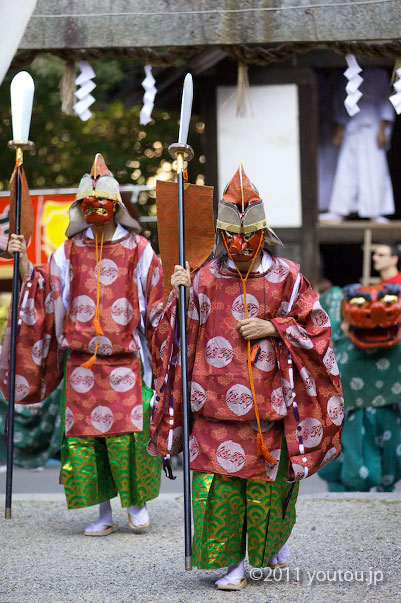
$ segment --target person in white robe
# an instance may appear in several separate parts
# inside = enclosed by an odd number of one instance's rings
[[[361,74],[363,81],[359,89],[363,94],[358,103],[360,111],[350,118],[344,107],[345,89],[339,90],[334,99],[334,115],[337,127],[333,140],[333,144],[340,147],[338,160],[328,212],[320,215],[320,221],[342,222],[350,213],[357,213],[360,218],[369,218],[378,222],[387,222],[386,216],[394,214],[394,198],[387,157],[394,114],[393,107],[388,99],[391,94],[389,76],[386,70],[381,68],[365,68]]]

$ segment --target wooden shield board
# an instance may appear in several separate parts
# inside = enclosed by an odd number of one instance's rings
[[[200,267],[208,258],[213,251],[215,236],[213,208],[213,187],[190,184],[184,184],[185,252],[185,257],[193,271]],[[157,216],[159,246],[164,275],[164,297],[166,301],[171,290],[170,278],[175,265],[179,263],[178,238],[178,199],[177,182],[156,181],[156,194]]]

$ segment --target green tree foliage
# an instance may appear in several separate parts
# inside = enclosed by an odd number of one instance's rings
[[[92,64],[96,74],[94,95],[97,101],[90,107],[94,115],[84,123],[75,115],[69,116],[62,113],[59,86],[65,63],[59,58],[48,55],[41,55],[26,69],[32,76],[35,83],[34,104],[29,138],[35,142],[36,152],[34,156],[25,153],[24,162],[30,188],[49,188],[76,187],[83,173],[89,172],[96,152],[101,152],[110,169],[121,184],[145,184],[154,186],[155,178],[161,172],[174,179],[168,147],[178,136],[179,106],[175,112],[161,108],[156,97],[151,121],[146,127],[139,124],[140,106],[128,106],[126,91],[133,88],[130,82],[133,71],[132,61],[114,58],[102,59]],[[9,89],[13,73],[6,78],[0,88],[0,133],[3,143],[0,148],[1,167],[0,176],[0,190],[7,190],[15,159],[5,143],[12,138]],[[200,138],[205,128],[194,116],[191,125],[189,141],[195,150],[195,160],[189,165],[190,181],[201,183],[204,159],[200,152]],[[156,215],[155,195],[151,193],[144,198],[140,198],[138,210],[143,214]],[[144,76],[142,68],[137,66],[135,87],[141,91],[140,83]]]

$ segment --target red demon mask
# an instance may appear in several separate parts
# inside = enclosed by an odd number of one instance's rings
[[[222,235],[226,241],[227,247],[234,262],[248,262],[254,258],[261,245],[261,239],[264,235],[264,230],[258,230],[258,231],[245,234],[233,233],[222,231]]]
[[[85,219],[88,224],[96,224],[100,225],[109,222],[113,216],[115,203],[112,200],[99,198],[92,196],[83,198],[81,205],[82,212]]]
[[[363,349],[382,347],[394,347],[401,338],[400,324],[401,320],[401,286],[397,284],[383,284],[371,286],[360,286],[358,283],[344,287],[344,297],[342,309],[344,320],[348,323],[350,336],[355,345]]]

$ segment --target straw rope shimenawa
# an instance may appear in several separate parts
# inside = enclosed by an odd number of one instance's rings
[[[271,45],[258,46],[238,44],[230,45],[218,45],[214,47],[225,52],[229,58],[236,59],[248,65],[254,65],[265,66],[285,60],[299,54],[305,54],[318,50],[331,50],[340,55],[353,54],[360,57],[378,58],[378,57],[394,59],[401,55],[401,39],[385,42],[323,41],[315,42],[293,42]],[[109,56],[114,56],[133,59],[143,64],[162,67],[176,67],[178,61],[185,59],[187,61],[193,57],[199,56],[211,47],[205,46],[192,46],[170,47],[166,50],[156,50],[152,48],[137,47],[125,48],[106,48],[70,49],[66,48],[46,49],[46,53],[57,56],[67,62],[76,62],[82,60],[94,61]],[[41,49],[19,51],[15,56],[8,71],[13,72],[31,63],[39,55],[44,53]]]

